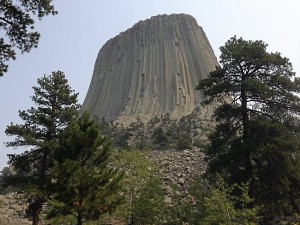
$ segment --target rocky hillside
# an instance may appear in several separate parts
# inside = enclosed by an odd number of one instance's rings
[[[25,210],[27,206],[23,198],[19,194],[15,193],[10,193],[6,195],[0,195],[0,224],[3,225],[28,225],[33,223],[26,218],[25,217]]]
[[[159,172],[163,179],[163,185],[166,203],[172,203],[172,197],[174,189],[174,184],[177,191],[176,195],[182,196],[188,192],[187,188],[193,183],[193,179],[196,175],[201,174],[205,171],[206,165],[204,161],[204,155],[203,151],[199,148],[192,148],[192,149],[180,151],[174,149],[164,150],[157,150],[151,151],[148,157],[152,160],[159,165]]]
[[[171,15],[161,15],[153,17],[144,21],[140,21],[131,28],[111,39],[101,48],[95,63],[94,72],[86,98],[82,106],[82,110],[86,110],[90,112],[92,116],[100,118],[105,117],[106,120],[118,120],[123,122],[133,117],[139,117],[146,120],[152,118],[156,115],[160,116],[170,112],[171,118],[179,118],[184,115],[191,113],[194,109],[204,98],[200,91],[195,91],[195,87],[200,79],[206,77],[209,72],[214,69],[218,63],[208,40],[203,30],[192,16],[183,14],[175,14]]]

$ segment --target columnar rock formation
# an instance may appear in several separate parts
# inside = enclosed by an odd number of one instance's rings
[[[194,91],[199,80],[203,78],[218,65],[217,61],[209,42],[204,32],[193,17],[185,14],[174,14],[172,15],[159,15],[137,23],[133,27],[111,39],[101,48],[96,61],[93,75],[87,95],[83,104],[82,109],[90,112],[92,116],[104,117],[109,120],[124,119],[133,117],[150,118],[156,115],[162,115],[168,112],[174,119],[190,113],[204,98],[200,91]]]

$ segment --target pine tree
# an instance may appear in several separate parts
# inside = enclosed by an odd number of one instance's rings
[[[38,79],[38,86],[33,87],[34,94],[31,98],[35,106],[27,110],[19,111],[19,116],[24,122],[24,124],[12,124],[6,127],[6,135],[16,136],[15,140],[5,144],[10,147],[17,147],[26,146],[26,151],[21,154],[13,154],[9,155],[9,164],[14,168],[15,172],[13,176],[7,177],[6,183],[9,185],[17,185],[23,191],[29,195],[30,203],[28,213],[33,216],[33,225],[39,224],[39,215],[42,208],[42,204],[46,201],[50,194],[49,186],[50,182],[49,171],[53,164],[52,152],[58,147],[58,140],[62,132],[70,122],[77,117],[79,105],[77,103],[77,94],[70,88],[63,72],[57,71],[48,76],[44,75],[42,78]]]
[[[251,181],[250,188],[250,195],[255,197],[256,201],[261,201],[264,206],[271,208],[265,215],[271,215],[270,211],[277,212],[272,215],[289,214],[293,211],[298,211],[294,200],[288,196],[293,196],[299,199],[299,178],[293,174],[299,159],[296,153],[299,149],[299,127],[300,99],[297,95],[300,91],[300,79],[296,77],[289,60],[278,53],[270,53],[266,51],[267,44],[261,41],[247,41],[240,38],[233,37],[220,48],[221,52],[220,61],[223,67],[218,67],[209,74],[208,78],[200,81],[197,87],[198,90],[203,90],[208,99],[205,103],[210,103],[215,100],[222,102],[215,112],[215,117],[218,123],[216,130],[210,135],[210,144],[207,149],[208,168],[207,172],[208,176],[219,172],[229,184]],[[288,206],[293,210],[283,210],[283,203]],[[273,185],[270,193],[268,185]],[[281,167],[276,169],[276,165]]]
[[[48,218],[53,218],[62,215],[76,215],[78,225],[82,225],[84,221],[91,220],[91,221],[99,219],[105,213],[113,210],[115,206],[119,204],[121,197],[118,192],[120,188],[120,181],[123,175],[120,173],[109,164],[112,151],[110,142],[102,135],[96,121],[90,119],[89,115],[85,112],[77,121],[72,123],[66,130],[64,137],[61,141],[60,146],[57,150],[55,155],[56,163],[51,173],[52,176],[54,192],[50,203],[51,209],[48,214]]]
[[[41,20],[45,16],[51,14],[53,15],[57,14],[52,4],[52,0],[42,0],[44,1],[28,0],[13,1],[11,0],[2,0],[0,3],[0,27],[1,31],[0,44],[0,76],[3,76],[3,73],[7,72],[8,66],[7,62],[11,59],[16,59],[16,50],[20,50],[22,54],[25,52],[30,52],[31,48],[37,47],[40,36],[40,34],[34,30],[35,17]]]

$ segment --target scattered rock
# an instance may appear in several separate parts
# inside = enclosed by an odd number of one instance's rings
[[[159,172],[163,179],[163,186],[166,195],[171,193],[171,186],[177,186],[177,192],[182,195],[186,193],[188,185],[192,182],[195,175],[201,173],[205,172],[206,165],[203,159],[204,155],[200,148],[194,148],[190,150],[185,150],[181,151],[173,149],[163,150],[154,150],[150,152],[148,156],[150,160],[153,160],[156,164],[160,166]]]
[[[166,204],[172,204],[172,198],[168,196],[165,196],[164,201]]]
[[[0,224],[3,225],[28,225],[33,223],[26,218],[25,217],[25,210],[27,206],[26,202],[25,201],[22,196],[14,192],[6,195],[0,195]]]

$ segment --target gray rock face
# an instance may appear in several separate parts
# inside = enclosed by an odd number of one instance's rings
[[[137,23],[133,27],[111,39],[102,47],[97,57],[91,82],[87,95],[81,109],[89,111],[92,116],[104,117],[108,120],[124,120],[136,117],[149,119],[156,115],[162,115],[168,112],[172,118],[177,118],[190,113],[204,98],[200,91],[194,91],[199,80],[204,78],[218,64],[215,56],[208,40],[203,30],[192,16],[181,14],[175,14],[171,15],[159,15]]]

